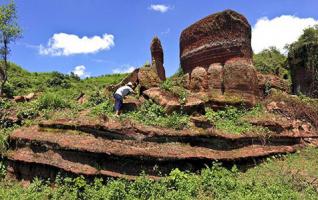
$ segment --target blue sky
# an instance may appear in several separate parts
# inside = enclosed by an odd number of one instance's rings
[[[171,76],[179,67],[179,39],[181,31],[196,21],[210,14],[227,9],[232,9],[242,14],[246,17],[253,28],[253,50],[257,52],[266,47],[275,45],[282,50],[282,44],[296,40],[303,28],[318,23],[318,0],[209,0],[173,0],[169,1],[135,0],[16,0],[18,15],[18,21],[23,30],[23,38],[19,39],[16,43],[11,45],[12,51],[10,60],[30,71],[44,72],[49,71],[57,71],[68,73],[75,70],[81,77],[92,76],[128,71],[136,67],[143,65],[146,61],[150,61],[150,41],[156,35],[160,38],[164,51],[166,73]],[[1,0],[1,4],[9,1]]]

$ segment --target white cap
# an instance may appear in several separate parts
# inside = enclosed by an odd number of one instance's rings
[[[131,86],[132,88],[133,85],[130,81],[129,83],[128,81],[127,86]]]

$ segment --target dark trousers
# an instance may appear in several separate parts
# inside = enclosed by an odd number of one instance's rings
[[[120,109],[121,109],[123,104],[123,100],[122,96],[118,94],[114,94],[115,102],[115,109],[116,111],[120,111]]]

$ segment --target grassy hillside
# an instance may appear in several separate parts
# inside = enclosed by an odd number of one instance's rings
[[[90,183],[86,182],[83,177],[62,179],[58,178],[55,182],[55,187],[51,187],[50,183],[36,179],[29,187],[24,187],[16,182],[0,181],[0,198],[5,200],[18,199],[87,199],[91,200],[114,199],[180,199],[236,199],[252,199],[284,200],[297,199],[318,199],[318,185],[317,181],[318,173],[318,150],[315,148],[308,148],[300,152],[292,155],[270,158],[262,164],[250,169],[245,172],[240,171],[234,166],[229,169],[217,164],[213,167],[204,169],[197,174],[182,172],[177,169],[171,172],[170,175],[158,181],[151,181],[141,174],[140,178],[133,182],[124,180],[110,180],[106,185],[100,178]],[[1,177],[5,176],[4,166],[0,167]]]
[[[182,172],[177,169],[171,172],[170,175],[158,181],[152,181],[141,175],[139,179],[133,182],[124,180],[110,180],[106,183],[99,179],[89,183],[82,177],[74,178],[56,178],[55,187],[51,187],[51,183],[35,179],[30,186],[24,187],[18,182],[5,180],[6,168],[4,162],[0,163],[0,199],[318,199],[318,150],[314,148],[308,148],[295,154],[269,158],[264,163],[253,168],[238,169],[234,166],[226,167],[216,164],[197,173]],[[31,73],[12,63],[9,73],[9,81],[6,89],[8,94],[14,95],[25,95],[33,91],[37,94],[37,98],[30,102],[17,103],[11,100],[4,99],[0,100],[0,109],[2,116],[0,114],[0,152],[5,154],[8,135],[12,130],[21,126],[28,126],[36,123],[41,120],[67,117],[76,118],[82,112],[87,110],[92,117],[111,116],[113,112],[113,105],[112,98],[105,94],[105,86],[118,82],[127,75],[123,74],[116,74],[89,78],[82,80],[73,75],[67,75],[56,72],[46,73]],[[207,108],[205,117],[215,124],[216,128],[231,134],[239,134],[250,131],[269,131],[250,124],[244,119],[250,118],[265,117],[263,105],[258,105],[249,110],[227,107],[223,110],[217,111]],[[188,127],[190,115],[179,113],[166,114],[162,107],[147,100],[138,110],[123,114],[119,119],[130,119],[149,125],[177,128]],[[318,101],[303,97],[292,97],[293,105],[303,105],[309,111],[317,110]],[[2,121],[2,117],[8,115],[18,116],[22,121],[21,125],[12,124]],[[83,104],[78,103],[76,99],[83,92],[87,101]],[[289,96],[284,96],[278,92],[272,99],[286,100]]]

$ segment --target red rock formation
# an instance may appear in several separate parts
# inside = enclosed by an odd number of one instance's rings
[[[211,93],[215,93],[218,95],[223,94],[224,90],[223,75],[223,65],[222,67],[221,63],[215,63],[210,65],[207,71],[208,75],[208,81],[209,91],[213,92]]]
[[[285,92],[290,93],[290,89],[289,82],[286,80],[282,79],[278,76],[270,74],[263,74],[258,72],[257,74],[258,82],[260,93],[262,95],[267,95],[265,94],[269,91],[266,91],[272,88],[284,91]]]
[[[251,42],[251,27],[245,17],[234,11],[231,10],[227,10],[222,12],[214,14],[200,20],[184,30],[181,34],[180,41],[180,57],[182,69],[186,72],[191,72],[195,67],[200,66],[207,67],[213,63],[224,63],[229,59],[237,57],[242,57],[246,59],[251,59],[252,55]]]
[[[182,69],[186,73],[184,82],[188,83],[186,87],[195,92],[205,92],[217,99],[219,98],[243,103],[251,106],[255,104],[259,95],[257,74],[252,62],[251,35],[251,28],[246,18],[235,11],[227,10],[222,12],[211,15],[195,23],[183,31],[180,38],[180,60]]]
[[[158,75],[161,80],[165,80],[166,79],[164,65],[163,67],[164,62],[164,58],[162,46],[160,41],[158,37],[154,37],[151,43],[151,47],[150,48],[151,52],[152,66],[153,67],[155,68]]]
[[[256,70],[252,64],[241,59],[237,60],[233,59],[226,62],[223,68],[224,95],[230,97],[241,98],[243,102],[247,104],[254,105],[257,103],[257,98],[256,98],[259,94],[258,86],[258,82]]]

